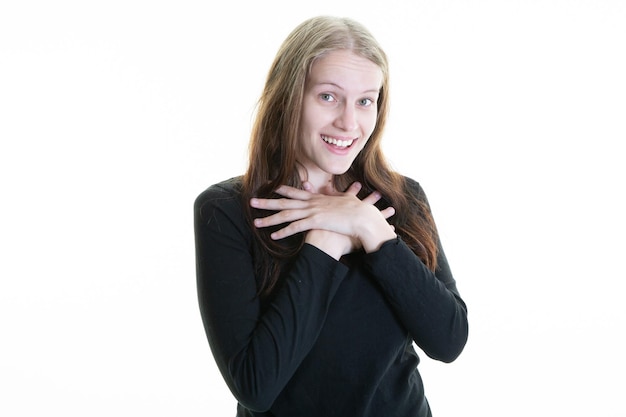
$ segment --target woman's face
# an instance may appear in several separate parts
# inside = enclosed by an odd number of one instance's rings
[[[383,78],[382,70],[371,61],[345,49],[328,53],[314,61],[306,82],[304,95],[301,132],[299,140],[298,160],[306,170],[306,180],[318,182],[317,186],[323,185],[317,181],[327,182],[334,175],[342,174],[347,171],[358,154],[364,147],[375,127],[377,115],[377,102]]]

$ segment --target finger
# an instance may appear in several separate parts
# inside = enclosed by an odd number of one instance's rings
[[[356,196],[358,193],[362,188],[362,187],[361,183],[357,182],[355,182],[351,184],[345,192],[345,193],[350,194],[354,196]]]
[[[300,221],[296,221],[289,224],[285,227],[275,232],[271,233],[270,237],[274,240],[279,240],[311,229],[311,227],[307,225],[307,220],[302,220]]]
[[[362,201],[373,205],[374,204],[379,201],[382,197],[382,196],[379,191],[374,191],[363,199]]]
[[[391,217],[395,214],[395,209],[392,207],[388,207],[382,210],[381,209],[381,213],[385,219],[387,219]]]
[[[268,216],[254,219],[254,225],[259,228],[274,226],[301,220],[308,216],[308,211],[304,210],[283,210]]]
[[[282,185],[275,190],[276,193],[285,197],[292,199],[303,200],[308,200],[312,194],[306,190],[301,190],[290,186]]]
[[[278,210],[301,209],[307,207],[307,202],[301,200],[285,198],[272,199],[256,198],[252,198],[250,201],[250,205],[255,208],[266,210]]]

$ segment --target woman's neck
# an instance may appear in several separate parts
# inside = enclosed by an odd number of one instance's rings
[[[327,193],[334,190],[333,175],[323,171],[319,170],[308,170],[303,167],[299,167],[299,172],[300,178],[302,182],[307,182],[311,188],[310,192],[321,193]]]

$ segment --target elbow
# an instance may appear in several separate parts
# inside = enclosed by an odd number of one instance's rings
[[[268,412],[276,399],[276,395],[274,395],[267,390],[259,389],[252,389],[249,387],[241,387],[232,381],[228,385],[231,392],[239,404],[250,411],[261,413]]]
[[[452,341],[446,348],[441,350],[437,358],[436,359],[442,362],[447,363],[451,363],[455,361],[460,355],[464,349],[467,340],[467,336],[463,340],[459,341]]]
[[[254,412],[263,413],[269,411],[273,404],[278,394],[274,393],[268,386],[262,387],[255,387],[248,385],[239,384],[235,381],[231,380],[231,384],[228,384],[231,392],[240,405],[249,410]]]
[[[263,413],[269,411],[275,399],[266,395],[256,395],[248,393],[236,392],[232,391],[235,397],[241,406],[251,411],[259,413]]]
[[[260,413],[267,412],[273,405],[281,390],[280,385],[274,380],[266,375],[260,375],[257,370],[250,369],[250,366],[244,366],[236,370],[231,368],[229,374],[230,378],[226,378],[231,392],[240,405],[251,411]]]
[[[467,317],[463,310],[463,314],[458,313],[452,321],[451,325],[432,340],[437,342],[423,348],[424,352],[431,358],[446,363],[450,363],[456,360],[462,352],[467,342],[469,333]]]
[[[437,347],[432,348],[424,350],[427,355],[432,359],[440,361],[446,363],[450,363],[455,361],[460,355],[464,349],[467,339],[467,332],[463,337],[458,339],[454,338],[448,339],[448,342]]]

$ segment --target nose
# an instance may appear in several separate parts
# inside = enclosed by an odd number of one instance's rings
[[[358,126],[357,119],[357,115],[355,107],[347,104],[344,104],[341,108],[335,120],[335,126],[345,131],[352,131],[356,130]]]

